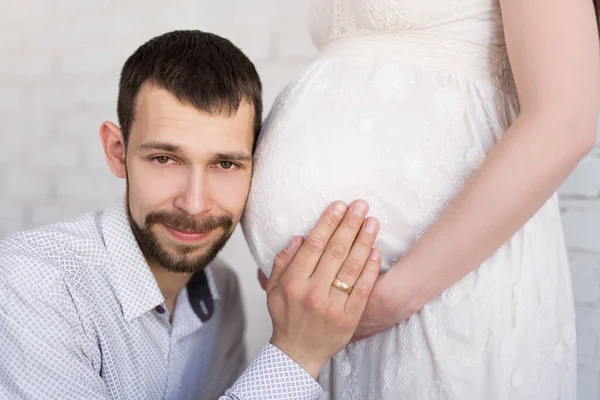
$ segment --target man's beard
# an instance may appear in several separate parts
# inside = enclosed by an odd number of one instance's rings
[[[126,201],[126,210],[131,228],[142,252],[146,257],[154,261],[167,271],[182,273],[194,273],[202,270],[214,259],[227,242],[232,233],[231,228],[233,224],[231,217],[224,215],[217,217],[209,216],[199,221],[184,212],[155,211],[148,214],[145,220],[144,227],[140,227],[131,215],[128,192],[127,190]],[[171,249],[166,249],[157,236],[152,230],[153,226],[159,223],[180,231],[191,231],[195,233],[207,232],[221,228],[223,232],[216,240],[208,244],[208,248],[203,250],[195,245],[170,245]],[[202,252],[196,256],[191,256],[192,252]]]

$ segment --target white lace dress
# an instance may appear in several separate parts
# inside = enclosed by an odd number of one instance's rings
[[[439,215],[518,115],[518,103],[507,57],[498,0],[316,0],[312,6],[311,29],[320,51],[318,58],[279,97],[268,118],[257,149],[254,179],[242,227],[256,260],[268,274],[274,257],[294,234],[306,234],[332,200],[367,199],[372,214],[382,221],[377,247],[382,250],[386,270]],[[574,399],[576,362],[574,312],[571,284],[557,200],[554,195],[529,222],[477,269],[444,292],[407,321],[367,340],[351,345],[337,355],[320,377],[328,399],[528,399]]]

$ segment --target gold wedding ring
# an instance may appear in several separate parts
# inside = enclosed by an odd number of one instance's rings
[[[352,291],[353,288],[352,287],[336,278],[335,278],[332,284],[334,287],[349,295]]]

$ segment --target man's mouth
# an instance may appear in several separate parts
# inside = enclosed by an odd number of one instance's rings
[[[181,242],[197,242],[201,241],[207,237],[212,231],[199,232],[188,229],[180,229],[172,227],[168,225],[164,225],[169,233],[177,240]]]

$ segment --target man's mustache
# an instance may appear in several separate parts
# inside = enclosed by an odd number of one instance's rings
[[[232,218],[226,215],[216,216],[209,216],[199,220],[185,213],[161,211],[154,211],[147,215],[145,222],[146,229],[155,224],[160,223],[168,226],[176,230],[197,233],[205,233],[222,227],[226,232],[229,231],[233,224]]]

